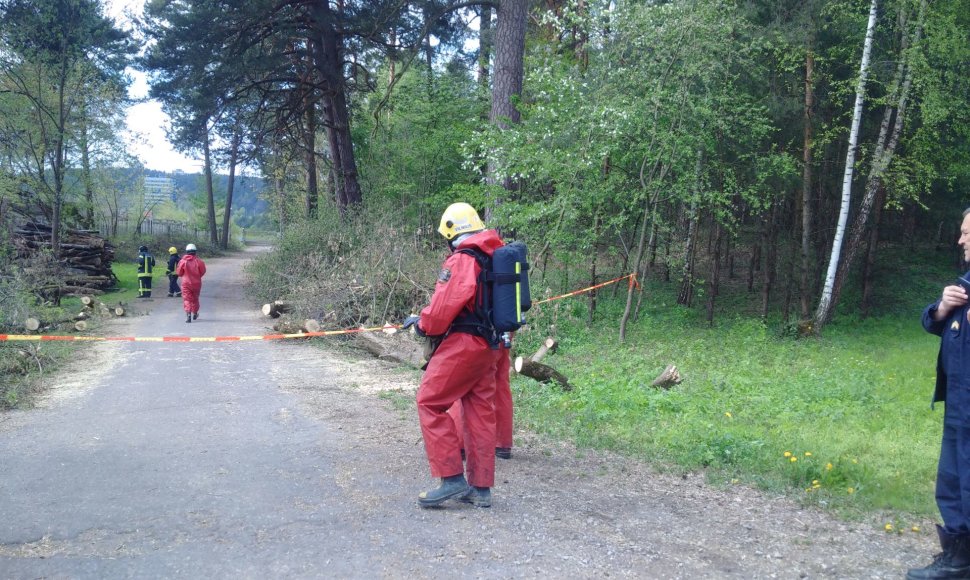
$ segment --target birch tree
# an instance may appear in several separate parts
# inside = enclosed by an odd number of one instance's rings
[[[821,296],[813,321],[814,331],[818,332],[823,325],[829,321],[834,304],[833,293],[837,271],[839,266],[842,244],[848,220],[848,216],[851,199],[851,189],[854,170],[855,158],[865,93],[878,6],[878,0],[872,0],[870,9],[856,92],[852,122],[849,137],[842,186],[841,206],[838,223],[833,241],[832,250]]]

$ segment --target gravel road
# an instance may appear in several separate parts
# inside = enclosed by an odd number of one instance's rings
[[[739,486],[713,488],[698,474],[682,477],[660,474],[643,464],[609,454],[584,451],[519,430],[513,459],[498,462],[492,509],[453,503],[439,509],[419,509],[416,494],[431,486],[414,407],[397,405],[379,392],[394,389],[413,396],[419,375],[342,349],[294,341],[235,343],[97,343],[54,378],[36,408],[0,415],[0,578],[605,578],[901,578],[908,567],[924,564],[935,550],[929,523],[920,533],[886,534],[879,519],[847,523],[789,500]],[[248,253],[208,261],[199,321],[185,325],[179,299],[160,297],[137,305],[145,312],[110,324],[106,333],[127,336],[199,336],[264,334],[267,322],[243,294],[243,268]]]

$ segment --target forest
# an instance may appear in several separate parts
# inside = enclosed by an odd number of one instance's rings
[[[148,2],[122,27],[96,0],[2,2],[2,180],[4,224],[14,210],[39,211],[53,226],[53,247],[63,227],[91,227],[109,184],[107,169],[132,163],[119,139],[130,69],[143,70],[172,121],[171,139],[180,150],[202,155],[208,200],[206,220],[213,242],[226,241],[235,179],[242,167],[256,167],[269,183],[265,197],[279,232],[333,211],[345,222],[380,207],[409,230],[426,231],[449,201],[461,198],[479,206],[490,223],[533,243],[536,262],[570,269],[574,280],[631,271],[677,283],[679,304],[703,308],[712,322],[722,279],[739,275],[760,298],[760,315],[800,321],[805,332],[817,332],[830,320],[847,281],[862,288],[857,308],[868,315],[882,246],[903,241],[949,243],[967,179],[967,16],[962,2],[817,0],[801,2],[700,0],[628,2],[569,0],[306,2]],[[227,174],[225,190],[214,194],[213,172]]]
[[[127,25],[108,18],[101,0],[0,0],[0,229],[0,262],[12,264],[9,234],[25,216],[41,216],[51,227],[51,251],[58,256],[62,231],[93,227],[112,168],[136,165],[119,139],[131,70],[142,71],[172,122],[169,137],[178,150],[203,158],[203,216],[213,244],[227,245],[233,217],[233,189],[244,167],[263,177],[267,228],[280,234],[276,249],[250,268],[254,295],[261,301],[289,299],[299,311],[338,327],[400,320],[426,303],[444,247],[434,230],[443,209],[455,200],[471,203],[504,237],[528,242],[536,296],[547,297],[633,274],[637,283],[620,283],[536,316],[537,336],[574,318],[585,331],[602,326],[622,344],[645,319],[660,315],[664,324],[714,328],[739,321],[775,340],[820,339],[832,323],[900,315],[916,321],[919,307],[938,295],[941,282],[965,268],[955,244],[970,182],[970,4],[965,0],[441,0],[150,0],[130,11]],[[11,292],[16,278],[0,274],[0,288]]]

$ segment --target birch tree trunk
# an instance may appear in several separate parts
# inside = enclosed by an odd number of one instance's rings
[[[833,290],[832,304],[837,304],[845,280],[866,235],[869,218],[879,194],[883,188],[883,176],[892,161],[901,134],[912,81],[912,71],[909,65],[909,51],[910,43],[904,11],[900,18],[900,29],[902,33],[900,57],[890,94],[890,98],[881,123],[880,130],[862,201],[853,225],[843,260],[839,266]],[[926,0],[922,0],[913,36],[912,44],[917,45],[921,37],[923,19],[926,7]],[[889,128],[892,123],[891,133]]]
[[[831,317],[831,313],[834,303],[832,299],[836,275],[840,259],[843,238],[846,228],[851,197],[851,188],[857,143],[864,99],[876,19],[878,0],[872,0],[870,8],[857,88],[852,122],[849,137],[843,181],[841,206],[837,228],[833,240],[832,250],[821,296],[813,321],[816,333]]]

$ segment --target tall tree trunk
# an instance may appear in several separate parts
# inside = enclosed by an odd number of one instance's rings
[[[883,206],[885,202],[885,188],[881,186],[873,210],[873,222],[869,232],[868,248],[867,250],[863,273],[863,288],[861,306],[861,313],[863,318],[867,318],[870,314],[872,306],[872,299],[876,257],[878,251],[879,235],[879,228],[881,220]]]
[[[521,95],[523,83],[525,41],[530,0],[502,0],[497,11],[497,21],[494,46],[495,53],[492,88],[492,101],[489,119],[491,124],[502,130],[520,122],[520,113],[513,104],[516,98]],[[500,180],[497,174],[497,169],[491,161],[487,169],[486,180],[488,184],[500,184],[507,192],[515,187],[510,178],[504,177]],[[485,210],[485,222],[490,220],[493,208],[500,204],[502,200],[493,199]]]
[[[317,130],[316,113],[316,106],[308,93],[305,102],[305,119],[306,125],[304,131],[304,162],[306,174],[306,192],[305,205],[306,217],[311,220],[315,219],[318,214],[319,197],[318,176],[316,149],[316,134]]]
[[[203,138],[204,166],[204,171],[207,201],[208,224],[209,232],[209,239],[212,244],[218,244],[218,235],[215,208],[213,184],[211,151],[210,144],[210,136],[208,122],[206,120]]]
[[[716,298],[719,292],[719,284],[722,258],[721,253],[724,235],[724,229],[712,213],[712,224],[714,231],[713,239],[714,239],[712,252],[710,254],[711,260],[708,284],[708,293],[706,307],[706,320],[709,325],[713,325],[714,311]]]
[[[689,211],[689,225],[687,235],[685,242],[685,261],[680,290],[678,294],[677,303],[691,308],[694,292],[694,276],[693,278],[696,249],[696,245],[699,227],[699,213],[696,200],[691,203]]]
[[[226,199],[223,219],[222,236],[220,245],[223,250],[228,248],[230,236],[231,216],[235,176],[242,136],[238,126],[234,131],[230,147],[229,171],[227,181]]]
[[[594,216],[593,227],[592,242],[591,246],[592,254],[590,258],[590,280],[589,285],[594,287],[597,283],[597,270],[598,242],[600,231],[600,216],[598,211]],[[593,290],[588,293],[588,306],[587,327],[592,328],[594,320],[596,305],[597,291]]]
[[[342,63],[342,48],[343,38],[337,30],[337,18],[330,6],[329,0],[312,0],[311,9],[314,31],[312,46],[314,64],[317,70],[324,95],[324,114],[327,124],[333,169],[337,175],[337,197],[338,209],[343,213],[362,202],[362,198],[350,130],[350,119],[346,96],[346,86]]]
[[[856,150],[860,125],[873,38],[875,28],[878,0],[871,0],[869,16],[856,93],[852,124],[849,136],[843,181],[841,210],[835,234],[828,268],[821,296],[814,318],[814,327],[816,332],[820,332],[822,327],[829,321],[834,307],[833,292],[848,215],[851,198],[851,189]]]
[[[803,178],[801,202],[799,206],[801,211],[801,255],[799,277],[800,312],[802,319],[807,319],[809,315],[809,302],[811,294],[809,275],[811,268],[811,244],[813,215],[812,186],[813,170],[812,172],[813,154],[812,150],[813,136],[814,78],[814,58],[813,49],[814,41],[810,39],[805,61],[805,68],[803,128]]]
[[[777,202],[773,202],[765,219],[764,237],[765,259],[763,271],[763,280],[761,314],[762,319],[767,319],[770,307],[771,296],[775,286],[777,266],[777,217],[778,211]]]
[[[81,155],[82,173],[82,181],[84,189],[84,193],[85,205],[82,216],[82,224],[84,228],[94,229],[95,225],[94,209],[95,203],[94,199],[93,182],[90,160],[90,147],[88,135],[88,120],[86,107],[84,107],[81,113],[79,123],[79,146]]]

